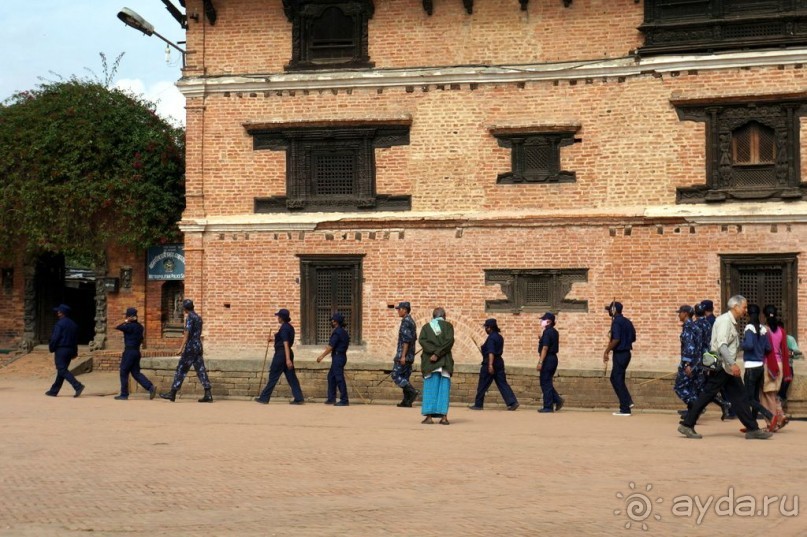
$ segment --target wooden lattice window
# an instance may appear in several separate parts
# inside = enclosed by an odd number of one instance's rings
[[[572,144],[577,141],[574,137],[574,131],[556,132],[514,132],[510,130],[497,130],[493,129],[491,134],[498,139],[499,146],[512,149],[511,158],[511,170],[498,176],[497,182],[501,184],[532,182],[574,182],[576,178],[575,172],[561,170],[561,147]]]
[[[333,313],[341,313],[345,320],[345,325],[351,336],[351,341],[357,345],[361,340],[362,256],[327,256],[307,255],[301,257],[301,305],[302,343],[307,344],[327,344],[332,330],[330,320]]]
[[[255,199],[255,212],[308,211],[407,210],[411,209],[411,195],[385,195],[376,193],[376,178],[375,149],[409,144],[409,123],[402,123],[322,127],[291,126],[287,125],[274,127],[246,126],[248,132],[254,136],[253,148],[257,150],[283,150],[287,152],[286,167],[286,195]]]
[[[485,285],[499,285],[507,299],[486,301],[485,307],[487,312],[543,312],[548,310],[555,311],[587,311],[587,301],[567,300],[566,298],[574,282],[587,282],[588,269],[485,269]]]
[[[288,70],[311,69],[352,68],[372,67],[368,53],[368,20],[373,17],[374,7],[372,0],[284,0],[284,9],[288,19],[292,22],[292,59],[287,66]]]
[[[706,185],[677,188],[677,202],[684,203],[742,200],[779,199],[788,200],[801,199],[805,193],[805,187],[800,178],[800,129],[799,118],[806,109],[801,102],[766,100],[739,104],[674,102],[681,120],[702,121],[706,123]]]
[[[724,49],[807,43],[807,33],[797,30],[807,22],[807,12],[803,0],[644,0],[645,10],[644,24],[639,28],[645,34],[645,46],[640,49],[641,54],[707,51]]]

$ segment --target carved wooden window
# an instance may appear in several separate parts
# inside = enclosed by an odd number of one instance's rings
[[[797,254],[785,253],[787,254],[731,254],[721,255],[722,302],[725,304],[730,297],[739,294],[746,298],[749,303],[757,304],[761,308],[769,304],[776,306],[788,333],[796,333],[798,285]]]
[[[566,297],[570,291],[573,283],[587,281],[588,269],[485,269],[485,285],[500,285],[506,299],[486,301],[486,312],[544,312],[548,310],[555,311],[587,311],[587,301],[567,300]]]
[[[762,102],[737,104],[705,103],[692,104],[685,102],[674,103],[682,120],[702,121],[706,123],[706,184],[677,189],[677,199],[678,203],[709,202],[737,200],[782,199],[786,200],[801,199],[805,192],[805,186],[800,179],[800,135],[799,118],[805,108],[800,102]]]
[[[576,177],[574,172],[561,170],[560,153],[560,148],[575,142],[574,132],[524,133],[515,133],[493,130],[492,134],[496,137],[500,146],[512,149],[511,160],[511,171],[499,175],[496,182],[504,184],[531,182],[574,182]]]
[[[307,255],[301,257],[301,316],[302,344],[327,344],[332,330],[330,320],[334,313],[341,313],[345,320],[345,326],[351,337],[351,344],[359,344],[361,340],[362,256],[329,256]]]
[[[691,52],[744,47],[807,43],[807,34],[804,25],[807,20],[807,4],[802,0],[645,0],[645,14],[644,23],[640,28],[645,35],[645,44],[640,53]]]
[[[161,306],[162,338],[178,338],[183,336],[184,324],[184,316],[182,304],[184,297],[184,281],[168,281],[163,284],[161,292]]]
[[[306,211],[404,210],[411,209],[411,196],[377,194],[375,183],[375,149],[409,143],[409,124],[379,124],[370,126],[264,128],[248,126],[247,130],[254,136],[253,147],[257,150],[283,150],[287,151],[286,182],[286,196],[255,199],[255,212]]]
[[[368,20],[372,17],[374,9],[372,0],[284,0],[284,8],[288,18],[292,23],[292,57],[287,70],[373,67],[368,54]]]

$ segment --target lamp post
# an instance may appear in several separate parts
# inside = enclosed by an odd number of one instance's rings
[[[185,65],[185,50],[155,31],[154,26],[133,10],[124,7],[118,12],[117,17],[125,24],[139,31],[148,36],[155,35],[166,43],[180,52],[182,56],[183,69]]]

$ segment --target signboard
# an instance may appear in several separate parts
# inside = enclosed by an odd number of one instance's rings
[[[169,245],[149,247],[147,253],[147,280],[183,280],[185,271],[185,261],[183,245],[178,244],[174,245]]]

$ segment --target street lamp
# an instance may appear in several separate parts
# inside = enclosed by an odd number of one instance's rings
[[[169,45],[179,51],[182,55],[183,67],[185,66],[185,50],[155,31],[154,26],[133,10],[124,7],[118,12],[117,17],[125,24],[139,31],[148,36],[155,35]]]

